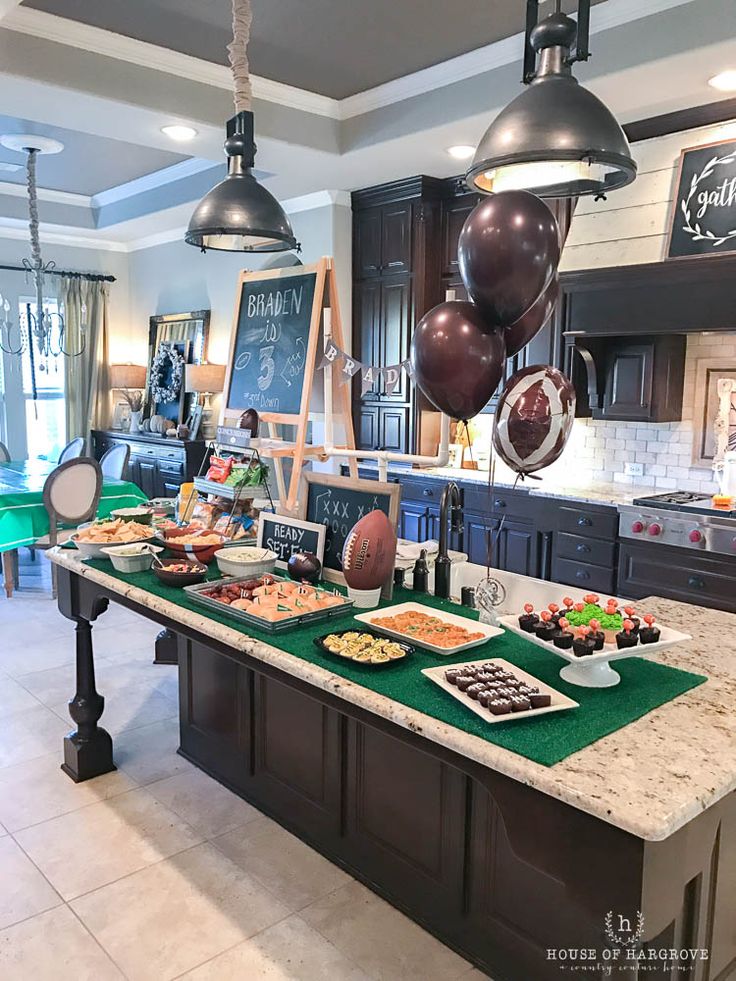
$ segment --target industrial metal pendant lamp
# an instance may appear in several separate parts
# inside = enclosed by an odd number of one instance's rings
[[[572,63],[588,59],[590,0],[579,0],[577,23],[560,11],[560,0],[556,0],[555,11],[538,23],[539,0],[527,0],[527,15],[523,81],[528,87],[508,105],[490,125],[480,142],[465,179],[470,189],[486,193],[523,188],[541,197],[568,197],[603,194],[635,180],[637,168],[623,130],[607,107],[595,96],[576,81],[571,70]]]
[[[228,47],[234,82],[236,114],[227,122],[227,137],[224,146],[228,159],[228,175],[203,197],[194,211],[185,236],[186,242],[204,250],[211,249],[263,253],[300,249],[286,214],[274,196],[260,184],[253,173],[255,151],[253,114],[250,108],[252,99],[247,56],[247,48],[252,18],[250,0],[233,0],[233,40]]]

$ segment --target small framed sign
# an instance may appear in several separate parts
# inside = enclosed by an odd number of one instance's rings
[[[680,258],[736,252],[736,139],[682,149],[676,189],[671,212],[667,258]]]
[[[284,515],[280,515],[267,512],[260,512],[257,543],[259,547],[267,548],[277,553],[277,568],[286,568],[289,557],[296,552],[305,551],[314,553],[322,564],[324,561],[326,530],[324,525]]]

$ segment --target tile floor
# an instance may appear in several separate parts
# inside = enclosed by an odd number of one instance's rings
[[[118,771],[76,786],[59,769],[63,734],[71,727],[65,704],[73,692],[73,626],[59,615],[48,592],[23,587],[10,601],[0,596],[0,977],[5,981],[92,981],[187,978],[196,981],[457,981],[481,981],[484,975],[320,855],[177,755],[178,736],[176,668],[152,665],[152,643],[158,628],[114,605],[94,629],[98,687],[107,700],[103,721],[114,737]],[[43,584],[36,567],[33,584]]]

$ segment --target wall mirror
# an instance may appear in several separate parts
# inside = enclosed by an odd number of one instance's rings
[[[187,363],[198,364],[207,360],[210,319],[211,310],[198,310],[182,313],[156,315],[149,318],[149,331],[148,370],[146,384],[146,398],[144,415],[149,416],[155,411],[150,394],[151,364],[162,343],[172,345],[182,352],[186,350]],[[194,393],[185,393],[183,397],[183,403],[179,418],[188,419],[199,397]]]

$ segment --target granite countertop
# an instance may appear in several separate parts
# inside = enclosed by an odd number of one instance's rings
[[[651,489],[643,488],[635,489],[629,486],[613,483],[598,483],[594,486],[585,486],[550,483],[543,479],[539,481],[532,479],[518,483],[505,479],[496,479],[494,486],[498,488],[511,488],[515,486],[517,490],[527,492],[532,496],[562,498],[587,503],[607,505],[628,504],[636,497],[651,493]],[[388,464],[389,475],[400,475],[422,479],[451,480],[468,483],[488,484],[488,471],[448,468],[414,468],[399,464]],[[378,470],[377,464],[373,461],[359,461],[360,469]]]
[[[653,841],[664,840],[736,787],[736,615],[657,598],[647,600],[647,607],[663,622],[675,627],[687,627],[695,639],[649,656],[663,663],[709,676],[707,682],[549,768],[432,718],[323,669],[223,625],[202,614],[191,612],[86,565],[75,552],[54,549],[46,553],[54,562],[133,601],[187,625],[234,648],[421,735],[460,754],[597,817],[640,838]]]

